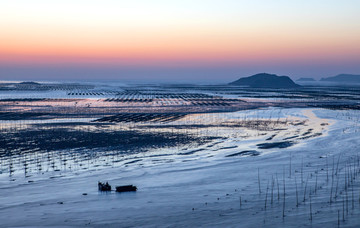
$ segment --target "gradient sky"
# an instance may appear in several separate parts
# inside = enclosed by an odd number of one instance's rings
[[[294,77],[313,77],[317,78],[335,75],[339,73],[360,73],[360,0],[305,0],[301,1],[279,0],[135,0],[128,1],[111,0],[0,0],[0,79],[42,79],[55,80],[90,79],[168,81],[225,82],[260,72],[267,72]]]

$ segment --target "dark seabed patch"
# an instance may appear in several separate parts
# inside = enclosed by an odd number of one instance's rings
[[[283,139],[286,140],[293,139],[299,137],[297,135],[295,136],[293,136],[285,138]]]
[[[322,133],[314,133],[316,134],[308,135],[300,138],[298,138],[302,140],[312,138],[317,137],[322,135]]]
[[[78,131],[59,128],[53,129],[41,128],[24,131],[4,132],[0,132],[0,144],[2,145],[0,149],[0,156],[10,156],[24,152],[31,153],[31,151],[47,151],[66,150],[80,148],[84,151],[87,149],[101,148],[104,150],[111,150],[115,149],[124,153],[129,154],[144,151],[150,148],[165,148],[183,145],[187,145],[198,146],[219,138],[214,137],[198,136],[177,133],[145,132],[124,130],[110,131]]]
[[[43,119],[47,119],[46,116],[49,113],[40,113],[22,112],[0,112],[0,120],[23,120],[32,119],[36,119],[41,117]]]
[[[266,141],[270,141],[278,134],[273,134],[273,135],[266,139]]]
[[[142,159],[135,159],[137,160],[133,160],[125,163],[123,164],[126,165],[136,163],[140,161],[142,161]]]
[[[221,142],[216,142],[212,144],[207,146],[209,148],[210,148],[218,144],[223,143]]]
[[[282,141],[282,142],[266,143],[257,144],[258,148],[260,149],[264,149],[281,148],[286,148],[291,146],[295,144],[294,142],[290,141]]]
[[[180,153],[177,154],[179,155],[190,155],[195,153],[198,152],[205,150],[206,149],[195,149],[197,150],[192,150],[188,152]]]
[[[308,131],[306,131],[306,132],[301,135],[304,136],[311,134],[311,132],[314,130],[312,129],[308,129]]]
[[[256,156],[260,155],[260,152],[259,152],[255,150],[245,150],[247,151],[242,151],[237,153],[226,155],[225,157],[243,156]]]
[[[233,149],[239,147],[237,146],[229,146],[227,147],[223,147],[216,150],[215,151],[229,149]]]

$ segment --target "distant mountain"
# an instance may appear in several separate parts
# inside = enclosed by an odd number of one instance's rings
[[[41,84],[36,82],[30,81],[28,82],[24,81],[26,82],[21,82],[18,84],[27,85],[39,85]]]
[[[319,81],[339,82],[344,83],[360,83],[360,75],[344,74],[339,74],[339,75],[331,77],[323,78]]]
[[[295,83],[287,76],[278,76],[274,74],[262,73],[248,77],[244,77],[237,80],[233,82],[229,83],[229,85],[250,86],[248,87],[259,88],[296,88],[301,86]]]
[[[311,78],[300,78],[295,81],[304,81],[308,82],[313,81],[317,81],[315,79]]]

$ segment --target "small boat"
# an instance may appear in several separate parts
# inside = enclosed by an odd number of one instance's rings
[[[126,192],[133,191],[137,191],[137,187],[132,185],[126,185],[122,186],[116,186],[116,192]]]
[[[108,184],[108,182],[104,183],[100,182],[98,182],[98,190],[101,191],[111,191],[111,185]]]

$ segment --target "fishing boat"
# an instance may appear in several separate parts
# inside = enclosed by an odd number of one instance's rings
[[[116,186],[116,192],[126,192],[133,191],[137,191],[137,187],[132,185],[126,185],[122,186]]]
[[[101,191],[111,191],[111,185],[108,184],[108,182],[104,183],[100,182],[98,182],[98,190]]]

